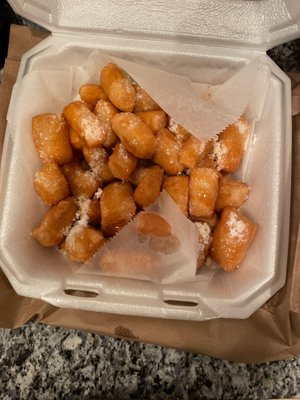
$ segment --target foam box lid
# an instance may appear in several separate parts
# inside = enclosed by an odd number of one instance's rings
[[[214,46],[246,48],[251,48],[264,51],[279,44],[298,37],[300,33],[300,9],[298,0],[190,0],[186,3],[179,0],[142,0],[138,1],[132,0],[113,1],[107,0],[38,0],[8,0],[16,13],[35,22],[56,34],[89,35],[97,35],[126,36],[136,38],[146,38],[154,40],[174,40],[186,43],[199,43]]]

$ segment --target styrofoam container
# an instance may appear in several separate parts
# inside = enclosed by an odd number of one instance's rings
[[[0,216],[0,255],[1,267],[18,294],[43,300],[55,306],[142,316],[197,320],[220,317],[233,318],[247,318],[285,283],[289,227],[291,144],[291,130],[290,83],[288,78],[265,54],[265,49],[298,36],[300,16],[296,0],[269,0],[253,1],[231,0],[196,0],[183,3],[179,0],[162,2],[158,0],[113,2],[92,0],[82,2],[51,0],[30,1],[10,0],[16,12],[53,31],[52,35],[37,45],[23,56],[9,108],[1,169]],[[108,277],[77,269],[55,249],[44,249],[30,237],[30,232],[40,219],[46,209],[33,189],[33,177],[40,164],[32,142],[30,124],[33,110],[26,111],[26,96],[34,96],[34,86],[30,93],[21,92],[27,75],[36,73],[38,86],[39,71],[65,71],[72,66],[80,66],[95,49],[108,54],[150,64],[169,71],[189,76],[193,81],[214,84],[222,83],[244,64],[260,55],[270,67],[272,75],[262,117],[256,124],[254,137],[248,151],[247,167],[242,166],[239,176],[252,186],[251,196],[243,210],[258,223],[259,229],[247,258],[247,266],[229,274],[221,270],[203,269],[192,283],[161,285],[152,282]],[[51,102],[55,97],[55,89],[50,81],[49,90],[40,101],[36,113],[61,111],[63,105],[72,100],[75,88],[70,87],[65,98]]]

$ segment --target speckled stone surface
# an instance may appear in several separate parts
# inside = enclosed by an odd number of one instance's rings
[[[280,46],[275,47],[267,52],[270,57],[280,66],[280,68],[287,72],[300,72],[300,39],[298,39]]]
[[[51,327],[40,324],[30,323],[19,330],[0,330],[0,399],[6,400],[15,399],[36,399],[41,400],[64,399],[176,399],[260,399],[283,398],[300,396],[300,357],[287,361],[276,362],[254,366],[239,364],[152,345],[135,343],[68,329]]]
[[[14,330],[0,329],[0,400],[22,399],[43,400],[62,399],[83,400],[104,399],[245,399],[300,398],[300,356],[286,361],[282,361],[250,366],[226,361],[152,345],[126,341],[63,328],[57,328],[40,324],[30,323],[24,327]],[[300,71],[300,40],[270,50],[268,53],[280,67],[286,71]]]

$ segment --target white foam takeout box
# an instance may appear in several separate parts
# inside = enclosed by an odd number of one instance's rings
[[[1,167],[0,222],[0,260],[2,269],[18,294],[43,300],[56,306],[87,310],[143,316],[193,320],[201,320],[219,317],[234,318],[247,318],[285,283],[289,227],[291,144],[291,130],[290,83],[288,78],[265,53],[266,49],[299,36],[300,14],[298,0],[192,0],[184,3],[180,0],[115,1],[103,0],[76,1],[72,0],[11,0],[10,3],[16,12],[50,30],[53,34],[23,55],[17,80],[14,86],[7,118],[7,127]],[[241,177],[253,188],[243,211],[259,224],[258,232],[244,263],[239,270],[230,274],[219,269],[212,272],[206,267],[193,282],[168,285],[161,285],[153,282],[116,278],[80,272],[55,249],[44,249],[30,237],[30,232],[40,219],[46,209],[33,189],[33,177],[40,164],[31,139],[30,123],[32,115],[28,115],[25,122],[18,119],[19,111],[26,109],[26,101],[20,104],[22,82],[27,75],[42,70],[54,70],[63,71],[71,65],[81,65],[95,48],[110,55],[151,64],[165,70],[189,76],[193,81],[214,84],[222,83],[242,66],[260,55],[270,67],[272,76],[262,116],[255,126],[255,133],[246,167]],[[61,112],[62,106],[73,99],[69,97],[61,100],[61,109],[52,109],[51,100],[56,92],[50,81],[48,97],[42,98],[38,112]],[[32,179],[24,179],[25,171],[30,172]],[[34,87],[27,97],[34,97]]]

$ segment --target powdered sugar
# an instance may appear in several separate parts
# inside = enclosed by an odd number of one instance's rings
[[[97,168],[93,168],[90,170],[88,170],[81,173],[84,175],[84,179],[87,183],[88,181],[90,185],[94,185],[99,186],[101,181],[100,182],[99,175],[99,170],[101,170],[100,165],[99,163]],[[84,182],[82,186],[82,182],[79,182],[81,187],[84,186]]]
[[[117,112],[113,105],[107,101],[100,99],[97,103],[95,107],[94,112],[95,114],[98,118],[104,125],[106,130],[111,130],[111,122],[112,118],[116,113]]]
[[[136,99],[138,100],[142,100],[145,96],[143,92],[141,91],[144,89],[140,88],[137,88],[136,93]]]
[[[217,141],[214,146],[213,153],[217,160],[221,159],[224,155],[228,153],[228,149],[226,145],[224,143]]]
[[[92,161],[100,161],[103,157],[103,155],[101,149],[94,149],[93,153],[92,154]]]
[[[45,175],[42,171],[39,171],[35,173],[35,177],[34,179],[36,184],[41,185],[45,188],[48,189],[52,188],[52,180],[49,180],[49,177]]]
[[[216,141],[214,145],[213,152],[214,159],[216,160],[217,164],[217,170],[221,170],[223,167],[223,157],[228,153],[228,149],[226,145],[223,143],[219,141]]]
[[[83,133],[85,139],[89,145],[94,145],[95,143],[97,144],[103,141],[103,139],[106,135],[105,127],[101,122],[93,113],[88,110],[86,110],[90,112],[88,112],[82,117],[81,122],[81,126]]]
[[[198,139],[193,136],[192,136],[184,143],[188,143],[190,141],[191,141],[190,143],[192,143],[193,147],[199,156],[200,158],[200,156],[203,152],[205,148],[206,144],[207,143],[203,140]]]
[[[97,172],[99,167],[104,167],[102,166],[106,163],[108,156],[106,152],[103,148],[99,147],[101,148],[94,148],[93,151],[88,154],[88,155],[89,156],[88,163],[90,167],[93,171]]]
[[[103,193],[103,190],[100,188],[99,187],[94,196],[95,197],[93,198],[100,199]]]
[[[67,236],[69,232],[72,227],[72,224],[68,225],[66,228],[65,226],[61,232],[64,236]]]
[[[248,132],[249,127],[247,122],[245,120],[241,119],[239,119],[235,124],[235,125],[238,129],[241,135],[245,136]]]
[[[66,241],[66,242],[68,246],[71,250],[75,248],[76,244],[76,240],[78,236],[82,234],[83,229],[85,229],[85,226],[80,224],[78,221],[72,228],[67,236]]]
[[[81,234],[82,230],[88,226],[89,218],[88,214],[91,200],[85,196],[80,196],[76,199],[76,203],[78,207],[78,212],[77,210],[76,216],[77,220],[75,224],[69,231],[67,235],[66,241],[68,245],[68,247],[72,249],[76,244],[76,238]]]
[[[171,118],[169,119],[168,130],[171,132],[176,135],[177,131],[178,133],[179,126],[173,118]]]
[[[193,223],[195,224],[198,230],[199,234],[199,253],[204,253],[207,249],[210,244],[211,240],[211,229],[209,225],[206,223],[197,222]]]
[[[57,119],[59,120],[56,128],[56,133],[60,133],[64,129],[66,128],[66,123],[65,121],[62,113],[58,113],[60,114],[57,114]],[[55,122],[54,120],[53,122]]]
[[[120,157],[126,162],[126,160],[127,162],[129,158],[129,154],[128,152],[122,144],[119,144],[119,149],[118,147]],[[137,143],[136,139],[133,139],[133,144],[137,144]]]
[[[247,230],[247,226],[246,225],[242,220],[238,219],[238,218],[235,212],[231,212],[229,218],[227,222],[227,226],[229,227],[229,234],[231,238],[238,238],[243,239],[244,236]]]
[[[128,78],[127,77],[120,80],[120,84],[122,85],[123,90],[125,90],[128,94],[132,94],[133,90],[134,90],[132,84]]]
[[[141,126],[142,122],[138,117],[134,115],[130,115],[130,117],[123,121],[122,120],[123,124],[122,124],[127,131],[133,130],[136,128]]]
[[[88,214],[91,200],[88,198],[84,196],[80,196],[76,199],[76,203],[79,209],[76,214],[76,218],[78,219],[76,223],[76,225],[81,225],[79,226],[85,227],[88,225],[89,219]]]
[[[211,236],[211,231],[210,226],[206,223],[199,222],[195,222],[195,224],[199,232],[199,234],[203,243],[203,244],[207,245],[209,244],[210,234]]]
[[[101,111],[105,111],[103,112],[105,113],[101,112],[101,118],[104,118],[104,116],[108,116],[111,110],[111,104],[108,102],[104,100],[99,100],[95,107],[94,113],[95,112],[97,112],[99,107],[101,106]]]
[[[67,181],[61,173],[59,169],[56,165],[50,166],[49,164],[49,166],[35,173],[35,182],[38,186],[43,188],[45,190],[50,193],[54,193],[59,191],[63,191],[67,185]]]

